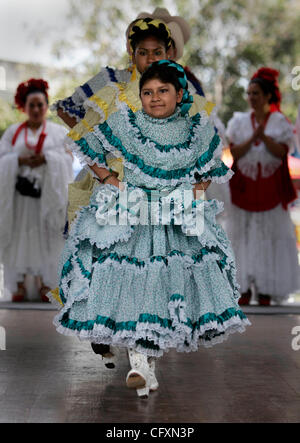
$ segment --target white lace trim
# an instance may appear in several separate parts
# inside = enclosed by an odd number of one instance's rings
[[[74,244],[72,248],[74,251],[71,261],[73,268],[71,275],[69,274],[62,278],[60,283],[63,291],[66,296],[66,302],[61,311],[61,316],[70,309],[75,302],[77,302],[88,299],[89,289],[89,279],[82,274],[80,267],[76,259],[76,245]],[[161,270],[168,272],[168,266],[163,262],[155,262],[151,263],[149,258],[145,263],[145,266],[141,269],[134,264],[131,264],[127,262],[119,263],[109,258],[105,262],[100,264],[96,263],[93,267],[101,267],[101,269],[107,269],[113,266],[116,269],[123,270],[127,268],[137,273],[149,272],[149,267],[156,267]],[[217,253],[210,253],[209,255],[205,255],[202,260],[202,263],[195,263],[189,256],[174,256],[168,257],[168,262],[176,261],[183,262],[183,270],[191,275],[192,271],[191,267],[205,268],[208,262],[214,262],[220,258]],[[233,297],[237,300],[240,296],[238,286],[235,281],[235,270],[230,261],[229,262],[222,272],[226,273],[227,269],[231,271],[233,280],[232,282],[235,286],[232,288],[233,292]],[[74,284],[71,283],[71,287],[70,289],[68,283],[74,279],[76,275],[76,280]],[[228,278],[226,274],[224,278]]]
[[[183,183],[188,181],[192,184],[198,183],[194,177],[194,175],[197,171],[200,175],[209,171],[209,170],[215,161],[215,158],[213,158],[205,165],[201,168],[194,167],[190,172],[180,178],[176,179],[166,179],[153,177],[143,172],[138,166],[133,164],[126,160],[122,153],[108,142],[105,136],[98,127],[95,127],[95,133],[97,137],[101,142],[103,146],[106,151],[111,153],[114,157],[118,158],[122,158],[124,166],[131,170],[133,174],[138,174],[146,180],[148,181],[151,186],[155,186],[161,184],[167,186],[175,186],[178,184]],[[205,180],[211,180],[218,183],[223,183],[229,179],[230,179],[233,173],[230,169],[225,176],[221,177],[212,177]],[[99,167],[103,167],[96,159],[93,161],[86,156],[82,155],[84,157],[88,164],[92,165],[96,163]],[[78,147],[74,149],[78,151]]]
[[[205,182],[210,181],[214,183],[221,184],[228,182],[232,177],[234,174],[234,173],[230,168],[224,176],[217,177],[219,176],[215,176],[209,177],[211,176],[201,178],[201,181]],[[193,181],[192,183],[194,184],[195,182]]]
[[[105,120],[105,115],[104,111],[100,108],[98,106],[94,101],[88,100],[85,102],[85,106],[88,111],[89,107],[91,109],[97,113],[100,117],[99,121],[98,125],[99,124]]]
[[[176,327],[174,332],[167,331],[158,324],[139,324],[137,330],[133,335],[131,331],[120,331],[115,334],[108,328],[101,325],[96,325],[92,331],[71,331],[66,328],[62,327],[59,320],[63,315],[74,303],[88,298],[89,288],[89,279],[82,275],[79,265],[76,260],[77,244],[79,235],[71,242],[71,250],[73,270],[61,280],[61,285],[63,290],[67,297],[67,301],[55,321],[56,326],[58,331],[66,335],[77,335],[79,338],[101,343],[114,344],[118,346],[131,347],[136,347],[135,342],[140,338],[147,338],[154,341],[160,348],[159,352],[151,350],[147,351],[148,355],[157,356],[162,355],[163,351],[171,347],[176,347],[179,352],[195,350],[198,348],[198,343],[208,347],[220,342],[227,338],[229,334],[237,331],[243,332],[245,324],[251,324],[246,320],[242,320],[234,317],[226,322],[222,325],[218,325],[215,321],[200,327],[200,335],[209,330],[213,329],[226,333],[220,337],[216,337],[208,342],[202,339],[198,340],[198,332],[189,340],[190,346],[188,349],[183,342],[188,338],[191,331],[189,327],[183,324],[185,320],[185,303],[180,300],[170,302],[169,307],[170,313]],[[145,272],[149,266],[161,269],[167,269],[164,262],[158,262],[150,263],[150,259],[143,261],[147,264],[141,270],[137,265],[126,262],[119,263],[109,258],[102,264],[95,263],[95,267],[107,268],[112,266],[119,269],[123,269],[129,268],[135,272]],[[191,266],[201,267],[205,267],[209,261],[215,261],[220,258],[218,254],[214,253],[208,255],[203,257],[202,263],[196,263],[188,256],[175,256],[168,257],[168,262],[176,260],[184,264],[184,272],[192,272]],[[234,298],[239,298],[238,287],[235,282],[235,273],[234,260],[230,253],[227,249],[226,254],[229,261],[222,272],[230,271],[232,276]],[[207,241],[205,245],[210,246],[218,242]],[[174,314],[176,309],[180,310],[177,318]],[[163,333],[163,336],[158,338],[157,333]],[[222,204],[216,209],[220,212]],[[71,280],[71,288],[67,285]],[[137,347],[141,351],[145,348]],[[76,275],[76,279],[74,283],[74,275]],[[77,222],[79,225],[79,218]]]
[[[271,153],[265,152],[257,152],[254,156],[252,153],[248,156],[247,154],[238,160],[237,165],[241,172],[246,176],[253,180],[257,180],[259,168],[259,163],[261,166],[261,175],[263,178],[267,178],[274,174],[281,165],[283,160],[275,158]]]
[[[63,310],[69,309],[75,301],[87,299],[89,290],[89,279],[83,275],[76,259],[77,255],[77,247],[79,240],[83,240],[87,238],[87,234],[78,234],[77,230],[81,223],[80,218],[81,213],[83,214],[85,209],[89,209],[93,213],[97,209],[83,208],[78,217],[71,228],[70,237],[74,237],[70,243],[70,248],[71,262],[74,268],[71,272],[61,279],[61,286],[66,296],[67,300]],[[226,279],[228,279],[227,271],[231,272],[231,282],[234,298],[239,299],[239,287],[236,281],[236,270],[234,264],[234,259],[230,250],[220,242],[205,239],[200,236],[198,239],[202,246],[206,247],[217,246],[223,251],[227,258],[227,262],[222,271]],[[100,264],[96,263],[94,267],[100,266],[102,269],[112,267],[122,270],[127,269],[139,273],[149,272],[149,267],[167,270],[167,265],[162,261],[151,262],[151,257],[144,261],[145,265],[140,268],[133,263],[124,262],[119,263],[108,257],[105,262]],[[193,267],[204,268],[208,262],[214,262],[221,257],[216,253],[209,253],[208,255],[204,255],[200,263],[195,262],[190,256],[172,256],[168,257],[168,264],[173,261],[180,261],[183,265],[183,269],[191,274]],[[115,239],[100,243],[96,240],[88,240],[100,249],[106,248],[119,241],[127,241],[133,233],[132,227],[129,227],[130,231],[121,234]],[[76,276],[75,282],[70,291],[68,283],[74,279],[74,276]],[[221,210],[222,205],[218,206],[217,211]]]
[[[203,256],[201,263],[195,262],[188,256],[175,256],[177,255],[167,257],[168,265],[161,261],[157,261],[151,262],[150,258],[143,260],[145,264],[140,267],[135,264],[124,261],[120,263],[110,258],[107,258],[104,263],[97,263],[94,268],[99,267],[102,269],[113,268],[119,270],[126,270],[133,271],[137,274],[144,274],[145,272],[149,272],[150,268],[157,268],[157,272],[160,268],[160,270],[167,271],[172,262],[180,262],[183,266],[183,270],[191,274],[192,270],[191,267],[200,268],[205,268],[207,264],[212,262],[216,262],[221,257],[216,253],[210,253],[207,255]]]
[[[139,174],[153,186],[161,184],[167,186],[174,186],[180,183],[184,183],[188,180],[192,185],[198,182],[194,177],[194,173],[203,174],[212,169],[222,152],[222,144],[220,140],[218,146],[213,153],[212,159],[199,169],[196,167],[184,176],[178,179],[167,179],[152,177],[141,170],[138,166],[133,164],[126,160],[120,151],[109,143],[106,138],[97,125],[93,127],[95,135],[103,145],[104,150],[110,153],[113,157],[122,159],[124,166],[131,170],[133,174]],[[188,151],[192,157],[192,160],[197,160],[197,153],[198,151],[197,142],[201,141],[203,145],[208,145],[212,139],[211,135],[208,140],[201,140],[203,137],[203,128],[211,120],[205,111],[201,111],[200,114],[201,117],[200,122],[194,129],[194,135],[188,150],[183,150],[182,155],[185,160]],[[79,146],[70,138],[68,138],[68,144],[71,150],[78,156],[80,161],[84,167],[87,163],[90,167],[96,164],[99,167],[107,167],[106,163],[100,163],[96,157],[94,161],[88,156],[83,154]],[[128,107],[124,102],[117,100],[117,105],[125,119],[126,125],[129,131],[138,136],[138,130],[129,122]],[[202,179],[202,181],[210,181],[221,184],[226,182],[235,174],[229,169],[225,175],[221,176],[207,177]],[[159,158],[166,160],[171,153],[162,152],[158,151],[154,144],[151,140],[147,140],[147,149],[154,151]],[[120,92],[115,84],[111,82],[111,85],[116,91],[117,98]],[[93,102],[89,102],[89,106],[97,111],[97,105]],[[145,145],[141,144],[142,151],[145,150]],[[101,111],[103,119],[103,111],[99,108],[99,114]],[[138,139],[137,143],[141,143]]]
[[[99,124],[103,118],[105,121],[105,115],[103,109],[97,105],[96,101],[91,100],[91,97],[85,101],[84,105],[86,109],[91,108],[97,113],[98,113],[100,117]],[[116,93],[115,99],[115,103],[117,108],[118,109],[121,103],[119,99],[121,92],[116,83],[109,80],[107,83],[104,87],[111,87]]]
[[[79,116],[70,112],[68,108],[65,105],[63,100],[58,100],[50,106],[50,111],[58,113],[57,112],[60,107],[63,111],[65,113],[72,118],[75,118],[77,123],[81,120]]]
[[[79,160],[81,165],[84,167],[87,165],[92,166],[96,165],[101,168],[108,168],[108,166],[105,161],[102,163],[96,158],[93,160],[82,152],[79,145],[72,141],[69,141],[68,145],[72,151],[77,156]]]
[[[187,162],[187,158],[196,161],[200,154],[199,151],[199,142],[204,146],[208,146],[215,134],[214,127],[208,128],[205,133],[205,139],[203,139],[203,130],[209,124],[210,120],[206,112],[201,110],[200,115],[200,123],[194,126],[194,134],[187,149],[183,149],[179,151],[176,150],[176,154],[179,155],[179,163],[181,158]],[[140,150],[142,154],[146,152],[154,152],[157,158],[165,161],[170,156],[170,152],[163,152],[158,150],[154,142],[148,139],[144,145],[139,139],[140,130],[138,128],[131,124],[129,117],[128,108],[125,103],[120,103],[119,107],[125,121],[127,127],[128,133],[131,133],[137,137],[136,142],[140,146]],[[222,144],[220,139],[217,147],[213,153],[213,158],[200,170],[203,174],[208,171],[214,163],[215,159],[221,156],[222,152]],[[204,150],[201,154],[205,154]]]
[[[53,306],[58,310],[61,310],[62,307],[62,303],[61,305],[58,300],[54,298],[51,292],[49,291],[46,295],[50,301]]]
[[[138,174],[142,177],[147,180],[150,186],[154,186],[161,184],[165,186],[171,186],[171,187],[187,182],[194,184],[198,183],[194,176],[195,173],[203,174],[209,170],[215,162],[215,158],[213,158],[205,165],[200,170],[196,167],[184,176],[178,179],[170,179],[154,178],[144,172],[137,166],[129,162],[123,157],[122,153],[108,143],[107,140],[103,138],[102,142],[106,151],[110,152],[115,158],[122,158],[123,165],[129,169],[135,174]],[[82,166],[90,165],[91,166],[96,165],[101,168],[108,168],[107,163],[100,163],[98,159],[93,160],[88,156],[83,153],[78,145],[70,140],[69,145],[70,149],[77,155]],[[230,168],[224,176],[205,177],[201,178],[201,181],[210,181],[221,184],[229,181],[234,174]]]
[[[58,332],[67,336],[72,336],[76,335],[80,340],[88,340],[94,343],[110,344],[118,347],[133,348],[140,352],[153,357],[160,357],[171,348],[175,348],[179,352],[186,352],[197,351],[200,345],[210,347],[227,339],[230,334],[237,332],[241,333],[245,331],[245,327],[251,325],[248,319],[240,319],[237,315],[227,320],[222,324],[212,321],[208,322],[196,329],[192,332],[191,328],[182,322],[186,321],[185,306],[185,302],[180,300],[172,301],[168,304],[170,316],[175,330],[165,328],[155,323],[145,323],[139,322],[135,331],[122,330],[115,333],[109,328],[102,325],[94,325],[93,330],[88,331],[84,330],[78,331],[69,329],[62,326],[60,322],[60,313],[55,317],[54,324]],[[151,349],[147,349],[135,343],[141,339],[153,341],[155,345],[159,346],[159,351]],[[222,333],[222,335],[214,337],[208,341],[200,337],[211,330],[214,333]],[[179,310],[178,315],[175,310]],[[185,342],[189,345],[188,347]]]
[[[81,209],[78,215],[74,221],[70,230],[69,236],[74,238],[73,243],[78,244],[78,241],[82,241],[88,238],[91,245],[95,245],[99,249],[104,249],[108,248],[114,244],[118,242],[128,241],[132,234],[135,228],[128,226],[128,233],[121,233],[113,239],[102,240],[101,242],[95,239],[88,237],[86,233],[78,233],[80,226],[82,222],[81,217],[84,216],[85,211],[87,210],[92,213],[96,214],[97,210],[96,208],[92,208],[87,206]],[[76,251],[76,249],[73,250]]]
[[[87,208],[91,212],[96,212],[95,208],[84,207],[79,213],[79,214],[73,223],[70,232],[70,237],[74,236],[70,246],[71,263],[73,267],[72,275],[76,275],[76,281],[74,285],[71,284],[72,297],[69,293],[70,291],[68,284],[71,280],[70,274],[68,274],[62,278],[60,284],[64,293],[69,295],[63,309],[69,309],[73,305],[74,301],[79,301],[87,298],[89,290],[89,279],[82,274],[80,267],[76,259],[77,255],[77,246],[80,240],[84,240],[87,236],[82,234],[76,234],[80,223],[81,216]],[[133,233],[133,229],[129,227],[130,232],[120,234],[112,240],[109,240],[100,242],[96,240],[94,242],[90,239],[91,245],[96,245],[100,249],[107,248],[119,241],[127,241]],[[74,291],[76,295],[72,295]]]
[[[69,98],[73,99],[74,104],[74,108],[82,106],[86,109],[91,105],[91,103],[81,86],[78,86],[72,95],[63,99],[57,101],[50,106],[50,110],[57,113],[58,107],[62,108],[64,112],[68,114],[70,117],[74,117],[76,119],[77,123],[81,120],[78,116],[73,114],[65,107],[64,102]],[[102,68],[98,74],[97,74],[85,83],[90,87],[94,95],[98,91],[107,86],[111,86],[115,87],[115,83],[111,81],[107,68]],[[131,75],[128,70],[114,70],[114,74],[118,82],[128,81]],[[102,115],[102,114],[97,106],[96,112]]]
[[[157,225],[169,225],[171,218],[174,218],[176,225],[181,225],[184,234],[197,236],[202,246],[219,246],[226,256],[228,255],[229,247],[229,242],[224,233],[216,228],[216,216],[224,210],[224,204],[215,199],[208,200],[199,199],[194,201],[191,185],[182,185],[167,194],[160,194],[168,201],[173,200],[174,206],[168,218],[162,218],[162,209],[156,205],[154,209],[146,214],[148,218],[144,221],[151,223],[155,220]],[[120,212],[120,199],[118,200],[121,191],[113,185],[108,184],[106,185],[100,185],[94,191],[98,209],[89,206],[83,207],[79,214],[79,218],[85,214],[85,210],[95,214],[96,221],[103,227],[111,220],[110,215],[114,216]],[[133,200],[135,205],[133,209],[129,207],[132,217],[129,217],[126,224],[121,223],[114,217],[115,225],[128,226],[132,229],[134,225],[141,221],[139,212],[139,198],[143,204],[145,192],[138,187],[128,187],[125,182],[125,191],[128,189],[134,193],[138,192],[138,199]],[[207,240],[203,235],[204,222],[207,223],[208,218],[213,230],[213,234],[218,240]],[[73,228],[76,232],[75,236],[81,240],[88,239],[94,245],[94,241],[85,233],[79,235],[78,229],[84,225],[81,221],[77,220]],[[95,241],[100,249],[112,244],[110,241],[99,244]],[[199,226],[196,222],[200,217],[203,223]],[[73,230],[70,231],[74,237]],[[147,200],[147,210],[149,204]],[[200,232],[196,229],[200,227]],[[171,209],[168,205],[167,209]]]
[[[224,203],[214,199],[209,201],[203,200],[192,200],[197,205],[191,209],[188,217],[181,219],[181,226],[182,232],[186,235],[193,235],[198,237],[198,240],[202,247],[219,247],[221,251],[225,254],[228,259],[228,264],[224,267],[224,271],[230,270],[235,277],[234,257],[230,247],[230,243],[221,229],[216,223],[216,216],[224,210]],[[121,232],[112,239],[102,240],[101,242],[96,239],[91,239],[87,232],[80,232],[83,225],[81,219],[87,210],[92,213],[97,217],[98,209],[87,206],[82,208],[72,226],[70,232],[70,238],[73,238],[72,243],[72,250],[74,255],[78,241],[88,239],[91,245],[96,245],[98,249],[108,248],[119,241],[128,241],[134,231],[134,227],[129,224],[127,233]],[[111,199],[115,197],[120,191],[112,185],[99,186],[100,189],[96,195],[96,201],[100,199],[100,202],[106,198],[108,207],[112,206]],[[205,225],[208,219],[210,220],[211,228],[214,231],[209,235],[214,235],[216,239],[207,238],[204,231],[197,232],[196,217],[202,217]],[[134,264],[124,262],[121,264],[110,259],[104,262],[108,264],[112,263],[115,266],[120,268],[126,266],[137,268]],[[187,266],[201,266],[201,264],[195,264],[193,260],[187,256],[183,256]],[[209,257],[204,255],[203,263],[211,257],[214,261],[220,257],[216,254],[210,253]],[[179,204],[177,209],[180,213],[183,207]],[[150,263],[150,257],[146,260],[143,260],[145,264]],[[170,192],[169,196],[173,194],[175,192]],[[117,204],[114,199],[113,204]],[[98,198],[99,192],[101,198]],[[158,263],[164,264],[162,261]],[[176,256],[168,258],[175,258]]]

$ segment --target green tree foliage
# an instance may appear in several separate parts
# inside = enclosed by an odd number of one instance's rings
[[[300,23],[300,2],[293,0],[240,0],[236,1],[224,0],[211,0],[184,2],[180,0],[176,0],[178,11],[189,20],[192,27],[192,37],[186,48],[185,60],[203,80],[207,92],[219,107],[221,116],[226,123],[234,111],[247,109],[247,104],[244,92],[251,76],[260,66],[270,66],[280,71],[279,81],[283,98],[282,109],[291,119],[295,120],[300,96],[291,87],[291,72],[294,66],[299,65],[300,41],[299,35]]]
[[[0,137],[1,137],[5,130],[12,124],[18,122],[22,122],[24,119],[24,115],[11,105],[4,100],[0,98],[0,117],[1,115],[0,122]]]
[[[22,122],[26,119],[26,115],[22,112],[18,110],[15,106],[0,98],[0,138],[8,127],[13,124],[18,122]],[[57,93],[57,97],[65,96],[71,93],[73,89],[69,88],[62,87]],[[62,124],[61,119],[49,111],[47,116],[47,120],[48,119],[57,123]]]
[[[137,15],[136,11],[140,12],[142,2],[135,0],[127,0],[123,2],[115,0],[69,0],[70,6],[69,13],[66,18],[68,23],[72,25],[73,32],[72,37],[67,43],[65,39],[58,39],[54,46],[54,54],[58,57],[62,57],[66,51],[76,54],[81,53],[81,63],[79,67],[80,71],[85,75],[93,75],[97,73],[101,67],[108,65],[118,67],[123,67],[128,64],[129,59],[125,54],[126,49],[125,42],[125,31],[127,26]],[[150,11],[154,9],[157,2],[151,1],[146,3],[148,3]]]
[[[300,94],[291,89],[291,71],[295,65],[299,65],[300,41],[299,35],[300,23],[300,4],[297,0],[174,0],[172,12],[185,17],[191,25],[192,36],[186,47],[182,62],[188,64],[202,81],[208,98],[216,102],[221,117],[226,124],[234,111],[247,109],[247,105],[245,91],[250,77],[260,66],[270,66],[280,71],[280,82],[283,98],[282,110],[295,121]],[[157,6],[170,6],[158,1],[144,1],[127,0],[123,4],[116,0],[71,0],[69,19],[77,25],[78,33],[69,50],[80,47],[86,50],[86,57],[81,60],[86,76],[96,73],[102,65],[123,66],[127,64],[128,58],[125,54],[125,41],[124,34],[127,24],[142,11],[151,11]],[[59,44],[60,51],[68,50],[67,46]]]
[[[70,8],[65,24],[66,31],[62,37],[57,37],[53,51],[58,58],[67,54],[80,62],[74,65],[74,75],[66,75],[66,80],[56,95],[57,99],[70,94],[76,86],[89,78],[106,65],[117,67],[126,67],[129,62],[125,42],[125,31],[129,23],[142,11],[153,11],[156,6],[167,7],[172,14],[182,15],[190,24],[192,32],[191,38],[187,45],[181,62],[188,65],[202,82],[207,98],[217,103],[219,115],[225,124],[235,111],[246,110],[248,106],[245,93],[250,76],[261,66],[270,66],[280,71],[279,81],[283,97],[282,109],[292,121],[295,121],[300,98],[300,91],[293,91],[291,84],[292,79],[291,72],[294,66],[300,65],[300,39],[299,35],[300,23],[300,0],[168,0],[164,2],[157,0],[127,0],[123,2],[116,0],[69,0]],[[0,124],[0,131],[9,121],[16,121],[14,111],[6,109],[7,114]],[[4,103],[0,103],[0,112],[2,116]]]

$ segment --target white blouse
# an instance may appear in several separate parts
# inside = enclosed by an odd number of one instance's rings
[[[0,200],[0,254],[10,242],[14,234],[12,230],[14,223],[14,205],[15,187],[17,175],[32,177],[37,179],[42,190],[40,202],[42,223],[47,229],[56,232],[60,231],[64,225],[68,194],[68,185],[73,179],[72,158],[66,150],[65,139],[67,131],[65,127],[49,121],[47,121],[45,131],[47,135],[45,139],[42,152],[45,156],[47,163],[32,169],[27,166],[18,166],[18,159],[20,155],[31,155],[33,151],[26,148],[24,130],[21,131],[14,146],[12,144],[13,137],[20,123],[11,125],[5,132],[2,137],[0,143],[0,187],[1,191]],[[42,129],[42,126],[35,134],[28,128],[28,143],[33,146],[36,145]]]
[[[282,160],[271,153],[262,141],[257,145],[253,144],[247,153],[237,161],[238,167],[243,174],[255,180],[257,179],[258,170],[258,166],[260,163],[262,177],[266,178],[272,175],[281,164]],[[275,141],[286,145],[291,149],[293,142],[293,127],[282,113],[278,112],[272,112],[269,118],[264,131],[266,135],[271,137]],[[250,139],[253,133],[253,128],[251,118],[252,111],[246,113],[236,112],[228,123],[226,135],[232,144],[240,144]]]

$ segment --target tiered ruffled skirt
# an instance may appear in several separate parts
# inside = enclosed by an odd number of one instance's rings
[[[234,257],[226,235],[215,219],[216,214],[222,210],[222,206],[217,200],[197,201],[201,205],[204,219],[204,230],[198,235],[187,235],[186,227],[172,223],[168,225],[139,224],[133,225],[99,225],[96,218],[99,213],[99,189],[103,195],[114,188],[115,194],[117,189],[108,184],[95,189],[88,206],[82,209],[73,225],[62,256],[60,272],[60,297],[64,305],[53,321],[61,334],[77,336],[95,343],[111,344],[121,347],[130,347],[152,356],[160,356],[172,347],[181,352],[197,351],[199,345],[209,346],[221,342],[234,332],[243,332],[250,323],[238,306],[239,288],[236,282]]]

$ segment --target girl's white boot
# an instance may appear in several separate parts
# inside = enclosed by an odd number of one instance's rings
[[[155,371],[155,359],[154,357],[150,357],[148,358],[149,370],[149,381],[150,387],[149,385],[150,391],[155,391],[157,390],[159,386],[158,382],[156,378]]]
[[[131,369],[128,373],[126,379],[126,383],[128,388],[132,388],[137,390],[138,396],[146,398],[149,396],[151,375],[150,376],[151,370],[148,361],[147,355],[138,352],[131,348],[128,349],[128,353]]]

